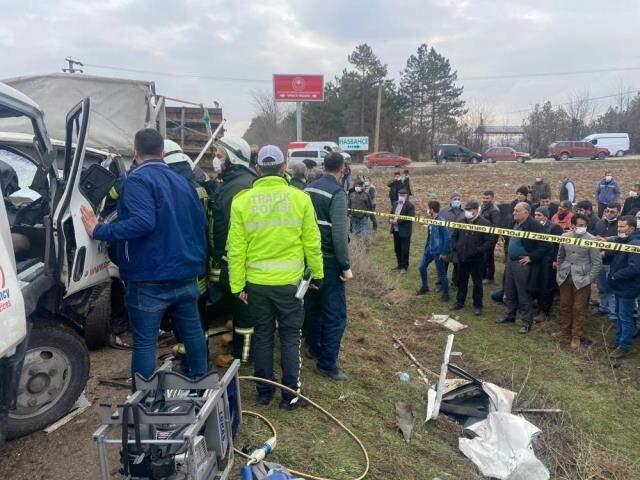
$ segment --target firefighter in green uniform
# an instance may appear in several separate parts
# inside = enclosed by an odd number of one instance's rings
[[[272,144],[260,148],[256,167],[260,175],[251,188],[240,193],[234,197],[231,208],[231,221],[227,244],[230,272],[231,292],[250,308],[255,327],[254,346],[254,376],[273,380],[273,349],[276,320],[279,331],[282,373],[282,383],[297,392],[301,390],[300,365],[301,330],[304,318],[302,295],[297,295],[297,285],[308,266],[317,289],[324,275],[319,231],[312,202],[306,193],[289,185],[284,176],[286,162],[280,149]],[[280,409],[293,410],[305,403],[294,394],[283,390]],[[274,386],[257,382],[258,402],[264,405],[270,403],[274,395]]]
[[[233,336],[232,355],[246,363],[250,359],[251,339],[254,332],[248,306],[232,295],[229,285],[229,270],[226,247],[230,218],[232,198],[241,191],[250,188],[257,177],[256,173],[250,166],[251,151],[249,145],[243,138],[230,136],[222,138],[216,142],[217,149],[216,156],[220,164],[221,171],[217,178],[221,181],[216,186],[214,195],[210,202],[211,211],[209,235],[210,253],[209,300],[214,304],[223,301],[231,301],[233,313]]]

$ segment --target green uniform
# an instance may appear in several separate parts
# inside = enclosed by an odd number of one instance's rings
[[[275,286],[294,285],[302,278],[306,264],[310,268],[314,278],[323,279],[323,266],[319,232],[312,202],[307,194],[289,185],[283,177],[267,176],[255,181],[253,187],[238,194],[233,200],[231,210],[231,223],[227,243],[227,250],[229,259],[230,283],[232,293],[238,293],[244,290],[247,282],[259,285]]]

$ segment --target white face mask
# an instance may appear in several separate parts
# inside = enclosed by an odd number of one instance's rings
[[[610,181],[612,180],[612,176],[610,175],[606,175],[605,177],[605,181],[609,182]]]
[[[578,235],[582,235],[586,233],[587,229],[586,227],[576,227],[575,229],[575,233]]]
[[[628,237],[627,233],[619,233],[618,236],[618,238],[624,239]]]
[[[399,201],[402,202],[406,202],[407,198],[407,196],[405,195],[400,195],[399,197]]]
[[[629,194],[630,197],[637,197],[638,195],[639,194],[635,191],[630,191]]]
[[[538,183],[542,181],[542,178],[538,177],[536,178],[536,182],[538,182]]]
[[[221,173],[222,169],[222,162],[218,157],[214,157],[212,161],[212,166],[215,173]]]
[[[474,212],[469,210],[465,210],[464,213],[465,218],[468,219],[473,219],[475,216]]]
[[[362,187],[355,187],[355,191],[358,192],[362,192]]]
[[[539,223],[544,226],[546,223],[546,221],[544,220],[540,220]]]

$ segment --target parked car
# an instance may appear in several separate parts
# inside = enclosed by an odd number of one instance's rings
[[[588,142],[599,147],[608,149],[610,153],[620,158],[630,151],[630,141],[628,133],[596,133],[587,136],[581,141]]]
[[[391,152],[375,152],[364,157],[364,164],[368,167],[378,166],[382,166],[401,167],[409,165],[412,161],[410,159]]]
[[[603,159],[610,155],[610,153],[608,149],[596,146],[588,142],[582,141],[556,141],[549,145],[548,150],[548,156],[552,157],[556,160],[567,160],[570,158],[579,158],[581,157],[593,159]]]
[[[483,155],[487,162],[488,163],[494,163],[499,160],[502,161],[516,161],[520,163],[523,163],[531,158],[530,154],[528,153],[518,151],[513,148],[509,147],[492,147],[485,151]]]
[[[456,144],[441,144],[436,147],[436,152],[435,159],[436,163],[441,163],[455,161],[476,164],[482,161],[483,157],[480,153],[474,152],[463,146]]]

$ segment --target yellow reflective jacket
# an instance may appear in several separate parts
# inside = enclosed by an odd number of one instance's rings
[[[227,242],[227,252],[229,263],[230,286],[233,294],[243,291],[247,282],[262,285],[281,286],[295,284],[303,277],[305,265],[309,267],[314,278],[323,279],[323,263],[319,231],[316,220],[314,207],[308,194],[289,185],[284,177],[266,176],[255,181],[252,188],[238,193],[232,201],[229,232]]]

